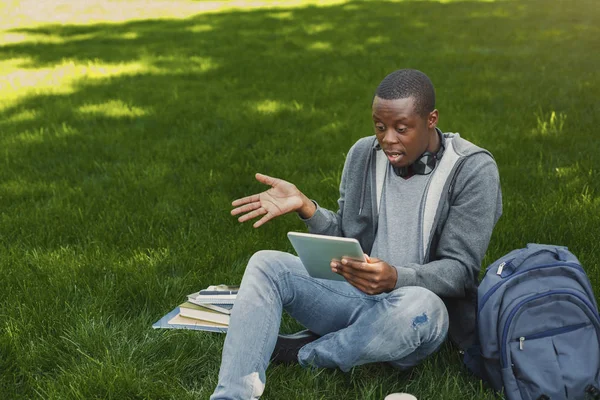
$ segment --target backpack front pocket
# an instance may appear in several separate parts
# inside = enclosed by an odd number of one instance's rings
[[[596,354],[600,351],[597,333],[593,324],[589,323],[582,323],[516,338],[510,344],[510,350],[513,369],[522,398],[535,400],[543,394],[552,399],[557,398],[579,398],[583,395],[585,387],[589,384],[597,382],[600,360],[589,355]],[[595,379],[589,381],[581,377],[589,377],[595,375]]]
[[[560,368],[551,337],[544,337],[538,339],[526,340],[526,345],[522,343],[519,339],[510,343],[510,350],[512,363],[512,367],[522,399],[527,400],[534,400],[543,394],[552,399],[557,398],[564,398],[564,384]]]

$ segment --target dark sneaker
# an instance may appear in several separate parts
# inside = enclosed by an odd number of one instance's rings
[[[271,362],[278,363],[293,363],[298,362],[298,352],[303,346],[319,338],[320,336],[308,330],[304,330],[296,333],[285,335],[281,333],[278,337],[275,348],[271,357]]]

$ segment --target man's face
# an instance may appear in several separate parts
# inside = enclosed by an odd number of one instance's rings
[[[410,165],[427,150],[430,145],[431,135],[431,129],[435,128],[437,121],[437,110],[435,110],[426,117],[419,115],[415,110],[413,97],[390,100],[382,99],[376,96],[373,102],[372,113],[376,137],[391,164],[396,167],[405,167]]]

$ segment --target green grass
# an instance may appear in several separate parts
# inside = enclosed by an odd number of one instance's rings
[[[425,71],[436,84],[441,125],[492,151],[499,165],[504,197],[504,215],[495,230],[484,265],[529,241],[567,245],[581,260],[600,295],[600,144],[598,140],[600,80],[600,11],[595,0],[475,2],[355,2],[317,6],[289,2],[272,9],[252,5],[185,1],[61,2],[38,9],[32,1],[5,3],[0,9],[0,394],[6,399],[207,399],[216,384],[223,336],[199,332],[153,331],[149,325],[191,293],[211,283],[239,283],[248,257],[259,249],[290,250],[285,232],[304,228],[295,216],[284,217],[256,230],[238,223],[229,214],[231,200],[262,189],[252,178],[257,171],[288,179],[326,207],[334,208],[345,153],[359,137],[371,134],[370,99],[377,84],[388,72],[407,66]],[[297,366],[269,368],[264,399],[381,399],[389,392],[408,391],[423,399],[495,399],[495,395],[466,373],[455,350],[448,347],[407,373],[380,365],[361,366],[346,374],[334,370],[306,371]],[[290,332],[298,327],[287,318],[282,329]]]

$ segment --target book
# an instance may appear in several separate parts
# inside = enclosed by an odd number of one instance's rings
[[[200,292],[199,290],[199,295],[206,296],[212,296],[219,295],[217,296],[226,295],[237,295],[237,291],[229,291],[231,290],[223,291],[215,291],[205,290],[201,290]]]
[[[231,294],[225,294],[203,295],[200,291],[188,295],[188,300],[193,300],[194,305],[195,304],[233,304],[237,296],[237,293]]]
[[[203,296],[212,295],[236,295],[239,289],[239,286],[233,285],[227,285],[221,284],[219,285],[211,285],[206,288],[199,291],[199,295],[205,295]]]
[[[218,285],[211,285],[204,289],[202,290],[211,291],[238,291],[240,287],[239,285],[230,285],[220,284]]]
[[[227,326],[225,325],[197,320],[187,318],[183,317],[179,314],[180,308],[176,307],[153,324],[151,328],[158,329],[183,329],[205,331],[221,333],[227,333]]]
[[[182,325],[186,326],[190,325],[214,328],[223,328],[227,329],[227,325],[220,324],[206,321],[202,321],[191,318],[186,317],[181,315],[182,314],[178,314],[167,322],[171,325]]]
[[[190,299],[189,296],[187,301],[194,304],[198,304],[202,306],[203,307],[217,311],[223,314],[231,315],[230,314],[233,307],[233,304],[221,304],[199,303],[195,303],[195,299],[191,298]]]
[[[217,311],[195,304],[189,302],[185,302],[179,306],[180,308],[180,315],[184,317],[210,322],[226,325],[229,325],[230,315],[221,313]]]

